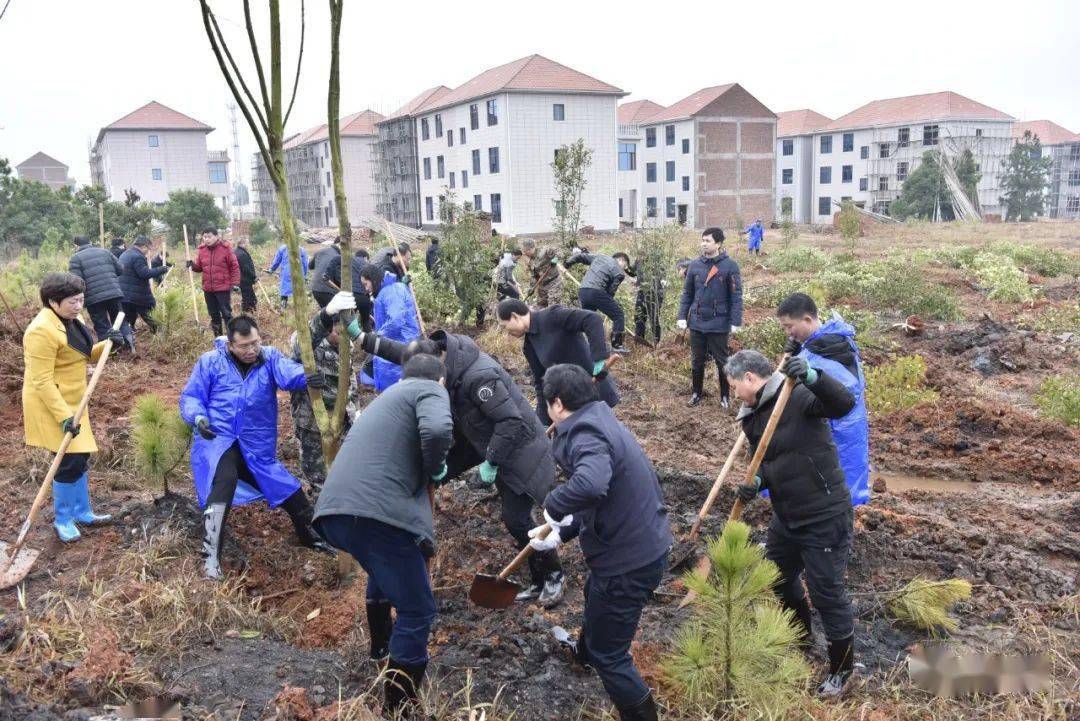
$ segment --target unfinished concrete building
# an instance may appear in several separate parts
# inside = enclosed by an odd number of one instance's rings
[[[1051,173],[1047,187],[1044,217],[1055,219],[1080,219],[1080,134],[1074,133],[1059,125],[1048,120],[1016,122],[1013,127],[1013,136],[1016,141],[1022,140],[1026,131],[1040,140],[1042,157],[1052,159]]]

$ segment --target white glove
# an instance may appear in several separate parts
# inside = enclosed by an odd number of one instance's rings
[[[539,538],[540,532],[547,526],[541,525],[530,530],[528,533],[530,539],[529,546],[536,552],[542,552],[554,550],[562,543],[559,527],[552,526],[550,531],[547,536],[543,538]]]
[[[351,292],[341,291],[334,295],[325,308],[326,313],[331,316],[335,316],[344,310],[356,310],[356,305],[355,298]]]
[[[732,325],[730,329],[731,334],[735,334],[737,333],[741,330],[741,326]]]
[[[677,328],[680,330],[687,330],[687,321],[684,319],[679,319],[676,323]]]
[[[555,520],[545,509],[543,514],[545,522],[553,528],[569,527],[573,521],[572,513],[565,516],[560,520]]]

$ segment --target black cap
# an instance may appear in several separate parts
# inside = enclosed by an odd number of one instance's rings
[[[73,241],[76,246],[82,246],[89,245],[90,241],[88,237],[84,236],[75,236]]]

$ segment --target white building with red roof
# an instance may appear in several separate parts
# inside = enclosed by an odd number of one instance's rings
[[[447,194],[491,214],[492,228],[506,235],[551,233],[556,200],[552,165],[557,148],[582,139],[593,152],[582,200],[581,224],[603,232],[618,228],[616,200],[616,104],[625,91],[536,54],[483,72],[458,87],[440,94],[409,112],[417,124],[416,145],[420,171],[418,183],[422,226],[434,228],[440,223],[440,207]]]
[[[90,165],[93,182],[105,188],[111,200],[124,200],[126,190],[133,189],[144,202],[164,203],[172,190],[193,189],[212,194],[217,198],[227,198],[229,194],[228,167],[229,158],[224,151],[207,152],[206,136],[214,129],[208,125],[159,103],[152,101],[100,129],[90,154]]]
[[[776,189],[776,201],[775,215],[778,220],[788,218],[797,223],[810,223],[813,206],[811,181],[813,164],[813,133],[832,122],[830,118],[810,109],[778,112],[776,148],[777,169],[775,181]]]
[[[1036,120],[1014,123],[1013,128],[1013,139],[1020,142],[1028,131],[1041,143],[1041,156],[1053,160],[1048,184],[1044,213],[1046,217],[1057,219],[1080,219],[1080,134],[1074,133],[1050,120]]]

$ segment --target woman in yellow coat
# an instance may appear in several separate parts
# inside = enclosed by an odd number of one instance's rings
[[[98,359],[104,348],[105,341],[95,344],[90,332],[78,317],[84,303],[84,282],[71,273],[51,273],[43,279],[40,290],[43,308],[28,326],[23,337],[24,359],[24,379],[22,393],[25,440],[27,445],[57,452],[66,432],[71,431],[75,436],[61,462],[53,481],[55,527],[61,540],[65,542],[75,541],[81,536],[76,524],[91,525],[111,520],[111,516],[94,514],[90,505],[87,475],[89,457],[97,448],[87,415],[79,426],[73,417],[87,389],[87,364]],[[116,344],[124,341],[119,331],[111,331],[108,338]]]

